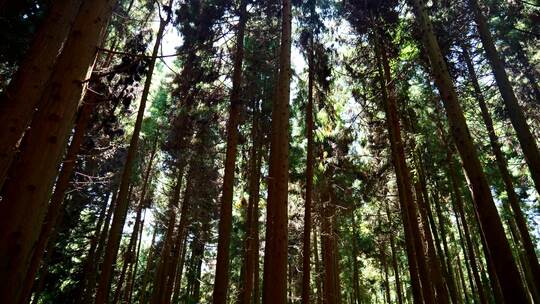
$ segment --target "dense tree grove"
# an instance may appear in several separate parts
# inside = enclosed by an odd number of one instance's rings
[[[540,3],[536,0],[97,0],[0,0],[0,267],[0,304],[238,303],[243,304],[299,303],[540,304]]]

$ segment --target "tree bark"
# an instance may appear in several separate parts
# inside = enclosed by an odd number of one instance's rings
[[[486,20],[477,1],[478,0],[468,0],[469,6],[474,16],[480,38],[493,72],[495,79],[509,115],[512,124],[514,128],[530,172],[538,193],[540,193],[540,152],[535,139],[530,130],[525,117],[516,97],[513,89],[506,73],[504,60],[500,57],[496,48]],[[501,282],[502,286],[506,284]]]
[[[238,28],[236,42],[236,49],[234,59],[234,65],[232,79],[232,87],[230,99],[229,119],[227,123],[227,144],[221,201],[220,218],[218,228],[218,242],[216,268],[213,293],[213,304],[226,304],[229,278],[229,252],[232,224],[232,204],[236,164],[238,139],[239,135],[238,127],[242,102],[240,98],[242,79],[242,69],[244,54],[244,36],[247,19],[247,0],[241,0]]]
[[[272,125],[268,183],[267,219],[266,242],[264,264],[263,304],[283,304],[287,302],[287,278],[288,214],[288,178],[289,112],[291,65],[291,0],[282,0],[282,30],[280,52],[279,75],[277,87],[277,93],[273,101],[272,110]]]
[[[384,49],[381,49],[383,45],[380,37],[378,37],[376,43],[375,51],[377,52],[378,68],[380,76],[380,81],[383,104],[386,117],[386,122],[395,172],[402,217],[406,240],[406,245],[413,295],[415,303],[435,303],[434,294],[429,278],[430,278],[425,257],[425,250],[420,235],[420,230],[418,222],[418,211],[413,197],[410,173],[406,163],[405,155],[395,97],[391,79],[388,60]]]
[[[53,2],[49,13],[41,25],[26,56],[5,92],[0,98],[0,121],[4,122],[0,132],[0,177],[0,189],[6,178],[9,168],[18,149],[18,143],[31,121],[36,108],[40,105],[40,99],[54,70],[54,66],[67,38],[73,23],[83,0],[61,0]]]
[[[485,235],[487,248],[493,260],[506,301],[525,303],[528,302],[522,282],[507,239],[485,175],[472,140],[465,118],[457,97],[456,91],[437,41],[426,9],[422,0],[409,0],[422,33],[423,44],[431,65],[431,70],[443,101],[450,126],[451,134],[460,154],[464,168],[471,184],[474,204],[481,228]]]
[[[39,236],[39,231],[46,213],[48,200],[62,155],[66,146],[77,108],[87,86],[81,84],[91,72],[97,53],[97,48],[100,43],[112,11],[115,0],[86,1],[76,19],[70,36],[63,49],[62,53],[58,59],[48,85],[41,98],[42,107],[34,116],[31,129],[25,134],[24,146],[16,162],[11,165],[9,177],[2,188],[2,203],[0,207],[0,303],[17,303],[22,289],[22,285],[31,257],[33,247]]]
[[[314,150],[314,143],[313,134],[314,130],[313,111],[313,94],[314,78],[313,55],[313,37],[311,37],[308,58],[308,98],[305,112],[306,122],[307,153],[306,168],[306,182],[304,214],[303,248],[302,285],[302,304],[310,304],[310,255],[311,220],[313,184]]]
[[[57,223],[57,220],[63,211],[63,202],[65,192],[69,186],[74,169],[77,162],[77,157],[79,153],[90,118],[92,111],[97,100],[94,98],[87,98],[96,95],[90,92],[84,102],[76,122],[74,131],[71,142],[67,150],[63,164],[57,179],[44,222],[41,228],[41,232],[35,245],[30,264],[26,274],[21,295],[22,302],[29,298],[34,281],[41,262],[51,234]]]
[[[492,152],[495,157],[497,166],[501,175],[508,197],[507,202],[502,202],[509,204],[512,209],[511,215],[514,219],[519,232],[518,237],[516,241],[519,246],[520,241],[523,246],[527,260],[527,262],[535,281],[540,283],[540,265],[535,250],[535,246],[529,232],[526,219],[520,207],[520,201],[516,193],[510,172],[509,173],[507,162],[501,150],[498,137],[495,132],[494,126],[481,89],[477,77],[472,60],[466,47],[462,46],[462,54],[468,69],[469,77],[474,89],[475,95],[481,111],[482,118],[487,129]],[[532,292],[536,299],[536,301],[540,301],[537,288]]]
[[[103,263],[95,301],[96,304],[103,304],[107,302],[110,288],[110,281],[112,272],[114,268],[113,264],[117,255],[121,237],[121,230],[124,225],[128,208],[127,192],[130,182],[133,164],[138,146],[140,132],[142,125],[147,100],[149,95],[154,69],[156,64],[156,60],[164,33],[165,28],[171,17],[170,11],[165,19],[161,19],[152,53],[152,58],[148,69],[137,116],[126,159],[114,214],[110,230],[109,237]]]

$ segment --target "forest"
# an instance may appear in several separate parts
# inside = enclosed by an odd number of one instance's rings
[[[400,304],[540,304],[540,11],[539,0],[0,0],[0,300],[0,304],[228,304],[339,304],[395,303]]]

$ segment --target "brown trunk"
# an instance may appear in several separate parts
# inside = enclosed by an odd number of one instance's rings
[[[189,213],[190,211],[190,199],[188,191],[191,191],[190,183],[189,180],[186,189],[186,193],[184,196],[184,200],[182,204],[181,217],[178,225],[176,237],[174,243],[173,255],[171,261],[172,262],[169,267],[167,275],[165,277],[166,279],[163,293],[160,295],[162,300],[158,303],[163,304],[170,303],[170,301],[176,276],[176,271],[178,267],[180,260],[180,256],[183,250],[183,245],[190,217]]]
[[[479,275],[479,271],[476,259],[476,256],[471,238],[471,233],[465,214],[464,205],[463,200],[458,182],[458,179],[456,171],[457,169],[451,154],[449,154],[447,159],[449,168],[448,171],[451,185],[455,200],[455,207],[459,217],[463,231],[463,236],[465,240],[466,248],[471,270],[473,276],[480,301],[483,304],[489,303],[481,280]]]
[[[154,69],[156,64],[156,60],[164,33],[165,28],[169,21],[171,13],[169,12],[166,19],[161,19],[158,31],[156,35],[156,40],[153,48],[152,57],[146,76],[145,84],[143,90],[134,129],[131,138],[121,180],[119,193],[109,235],[109,239],[105,253],[95,301],[96,304],[103,304],[107,302],[110,288],[110,281],[121,238],[121,232],[124,225],[127,213],[128,207],[127,191],[129,187],[133,164],[138,146],[140,132],[142,125],[146,104],[149,95]]]
[[[287,302],[287,256],[288,236],[287,232],[288,210],[288,176],[289,114],[290,85],[291,71],[291,0],[282,0],[282,30],[280,52],[279,75],[277,86],[277,92],[272,104],[272,125],[268,183],[267,219],[266,240],[264,264],[263,304],[283,304]]]
[[[213,293],[213,304],[226,304],[227,296],[229,277],[229,252],[232,224],[232,205],[233,193],[236,165],[238,139],[238,125],[242,106],[240,98],[242,78],[242,69],[244,53],[244,39],[245,27],[247,20],[247,0],[240,1],[240,16],[236,41],[236,47],[232,80],[232,87],[230,101],[229,119],[227,125],[227,144],[222,194],[220,208],[220,218],[218,228],[218,241],[216,269]]]
[[[317,304],[322,304],[323,302],[322,287],[322,279],[321,281],[322,274],[321,263],[319,257],[319,248],[318,243],[317,241],[319,236],[318,235],[317,226],[314,226],[313,232],[313,243],[314,247],[313,249],[314,253],[315,265],[315,269],[317,273],[316,275],[317,297]]]
[[[332,184],[330,179],[333,174],[332,169],[329,169],[325,175],[327,178],[324,183],[324,189],[321,194],[322,195],[321,218],[321,242],[323,269],[323,304],[334,304],[341,303],[341,294],[339,280],[339,271],[337,266],[338,256],[336,241],[336,204],[335,197],[333,193]]]
[[[45,216],[49,197],[64,150],[66,146],[78,105],[84,93],[86,85],[80,84],[91,72],[97,52],[97,48],[104,34],[115,0],[85,1],[73,26],[72,32],[65,45],[49,81],[49,86],[44,92],[40,101],[43,106],[35,115],[29,131],[25,134],[24,147],[18,158],[10,168],[10,175],[2,189],[2,203],[0,209],[0,254],[1,258],[0,271],[0,303],[17,303],[22,288],[22,284],[30,262],[33,247],[39,236],[39,230]]]
[[[181,257],[180,262],[177,269],[177,274],[175,280],[175,284],[172,303],[179,303],[182,281],[184,266],[186,257],[187,249],[187,235],[184,235],[184,239],[182,245],[182,253]]]
[[[466,47],[462,46],[463,57],[467,65],[470,80],[475,92],[475,96],[478,101],[484,123],[488,131],[489,138],[492,151],[495,157],[497,166],[501,175],[508,197],[507,201],[512,209],[512,214],[519,232],[516,242],[522,244],[527,258],[527,262],[535,281],[540,283],[540,265],[535,250],[535,246],[531,238],[528,228],[526,219],[520,207],[520,203],[513,184],[512,177],[508,169],[507,162],[501,150],[498,137],[495,132],[494,126],[481,90],[472,61]],[[538,290],[532,290],[533,294],[536,298],[536,301],[540,302],[538,295]]]
[[[18,143],[32,119],[36,108],[40,103],[40,99],[46,87],[49,78],[54,70],[54,66],[61,51],[83,0],[61,0],[53,2],[49,13],[41,25],[26,56],[5,92],[0,98],[0,121],[4,122],[0,132],[0,177],[0,189],[5,180],[14,155],[18,148]]]
[[[360,294],[359,277],[359,273],[357,260],[358,254],[357,233],[357,229],[354,212],[351,213],[352,227],[352,255],[353,277],[353,281],[352,283],[353,287],[354,303],[360,304]]]
[[[96,95],[90,92],[87,96],[77,119],[71,142],[67,150],[60,173],[59,173],[49,205],[46,217],[41,229],[41,231],[33,252],[31,261],[23,285],[23,290],[21,294],[21,301],[24,302],[29,298],[34,281],[45,251],[50,235],[57,223],[57,220],[63,210],[63,201],[65,192],[69,186],[73,171],[75,167],[78,154],[85,135],[92,111],[97,100],[94,98],[88,98]]]
[[[173,195],[173,197],[170,202],[169,213],[169,217],[167,225],[167,229],[162,247],[158,264],[157,263],[152,295],[152,302],[160,302],[166,282],[169,268],[174,249],[174,235],[176,223],[177,213],[176,209],[179,208],[180,191],[182,187],[183,173],[185,169],[185,165],[181,164],[179,166],[177,180]],[[192,170],[191,166],[186,176],[187,184],[184,194],[187,194],[188,187],[191,187]]]
[[[437,303],[449,303],[448,291],[446,288],[439,258],[436,253],[433,238],[431,232],[427,211],[428,207],[427,206],[428,203],[422,193],[420,183],[415,183],[416,199],[418,206],[423,236],[426,246],[428,257],[428,262],[430,269],[431,278],[433,282],[436,294]]]
[[[504,67],[505,63],[498,53],[493,41],[488,25],[479,5],[477,0],[467,0],[474,16],[480,38],[490,64],[501,95],[505,104],[511,122],[514,128],[530,172],[538,193],[540,193],[540,153],[535,139],[530,130],[525,117],[513,90]],[[505,285],[502,281],[500,285]],[[499,277],[503,276],[500,273]],[[505,287],[503,286],[503,292]]]
[[[420,230],[418,222],[418,211],[413,197],[410,173],[406,163],[404,149],[402,140],[396,101],[390,74],[389,64],[386,56],[386,52],[382,47],[382,38],[378,37],[376,49],[379,68],[381,90],[383,98],[388,133],[392,154],[392,161],[394,165],[402,218],[405,234],[408,260],[414,299],[415,303],[435,303],[434,294],[429,277],[430,277],[425,257],[425,250],[420,235]]]
[[[142,217],[142,213],[143,209],[148,206],[144,206],[148,186],[150,182],[150,176],[152,171],[153,163],[157,151],[158,141],[158,136],[156,135],[151,149],[150,156],[143,178],[143,182],[141,192],[138,203],[136,209],[136,215],[133,228],[132,234],[125,252],[125,255],[121,272],[120,278],[117,282],[117,288],[114,296],[113,303],[115,303],[119,300],[125,275],[128,268],[133,262],[133,257],[135,252],[135,248],[137,243],[137,238],[140,229],[142,231],[141,223]]]
[[[313,41],[311,41],[308,52],[309,52],[308,59],[308,99],[305,112],[306,122],[307,153],[306,168],[306,182],[304,224],[303,243],[302,290],[302,304],[310,304],[310,259],[311,217],[313,185],[314,149],[314,143],[313,134],[314,130],[313,111],[313,88],[314,84],[313,57]]]
[[[436,243],[439,243],[438,247],[439,255],[443,261],[442,262],[446,267],[446,271],[448,278],[449,287],[452,297],[452,301],[455,303],[462,303],[459,293],[458,283],[456,279],[453,266],[451,261],[453,258],[448,246],[447,238],[446,221],[446,217],[444,217],[441,209],[441,205],[442,201],[438,198],[438,194],[435,190],[434,203],[437,217],[439,224],[441,236],[441,240],[436,239]],[[435,235],[437,230],[435,226],[434,219],[432,219],[432,227]],[[442,239],[442,250],[440,247],[440,243]]]
[[[148,280],[150,275],[150,270],[152,267],[153,262],[155,254],[155,245],[157,230],[154,226],[154,230],[151,243],[149,249],[148,255],[147,256],[145,269],[142,278],[142,282],[140,288],[139,296],[140,302],[138,303],[142,304],[146,303],[147,289]]]
[[[422,0],[410,0],[419,26],[422,31],[422,38],[431,66],[431,70],[443,101],[450,126],[451,134],[460,154],[464,168],[471,184],[474,204],[481,228],[486,238],[486,243],[490,256],[493,260],[505,297],[507,301],[524,303],[528,302],[522,282],[508,242],[496,207],[491,194],[491,189],[485,176],[460,105],[458,101],[456,91],[437,41],[426,9]]]
[[[258,237],[259,203],[260,181],[262,158],[262,139],[263,135],[260,129],[259,106],[259,102],[254,102],[252,123],[251,138],[253,144],[251,150],[249,164],[250,173],[249,176],[249,196],[248,205],[251,206],[251,211],[248,215],[248,233],[246,241],[246,258],[244,263],[245,271],[245,275],[240,297],[240,304],[253,304],[254,294],[255,276],[258,276],[258,272],[254,272],[258,263]]]
[[[392,266],[394,273],[396,287],[397,301],[398,304],[403,304],[404,300],[403,299],[403,294],[401,286],[401,281],[396,253],[394,235],[391,233],[389,237],[390,239],[390,243],[392,254]]]

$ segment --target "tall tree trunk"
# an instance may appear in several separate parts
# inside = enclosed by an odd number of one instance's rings
[[[508,169],[507,162],[501,150],[498,137],[495,132],[494,126],[481,89],[477,77],[472,60],[466,47],[462,46],[463,57],[467,66],[470,80],[475,92],[475,95],[481,110],[482,118],[487,129],[490,143],[492,151],[495,157],[497,166],[501,175],[508,197],[507,201],[512,209],[512,214],[519,232],[517,243],[522,243],[527,258],[527,262],[535,281],[540,283],[540,265],[535,250],[535,246],[529,232],[526,219],[521,209],[519,199],[515,191],[511,175]],[[532,290],[536,298],[536,301],[540,302],[538,295],[538,290]]]
[[[90,118],[93,109],[97,99],[88,97],[95,96],[93,92],[89,92],[85,100],[78,117],[75,125],[75,129],[69,146],[66,153],[65,159],[57,179],[44,222],[42,226],[40,234],[36,243],[34,249],[28,270],[26,274],[21,295],[22,302],[29,298],[34,281],[45,251],[50,236],[57,223],[57,219],[63,211],[63,204],[65,192],[69,186],[74,169],[77,162],[77,158]]]
[[[450,153],[447,158],[449,170],[448,170],[450,182],[454,195],[456,208],[463,231],[467,252],[472,274],[473,275],[480,302],[480,303],[484,304],[488,303],[488,301],[485,290],[479,275],[479,271],[476,259],[476,256],[471,238],[471,233],[465,214],[464,205],[463,200],[458,182],[457,172],[456,166]]]
[[[440,238],[442,242],[442,251],[439,244],[439,254],[443,260],[442,262],[446,267],[446,272],[448,276],[450,290],[453,295],[452,299],[454,303],[463,303],[459,294],[458,282],[455,275],[452,263],[453,258],[448,246],[447,238],[446,219],[443,215],[441,207],[442,202],[438,196],[438,192],[435,191],[434,203],[436,214],[439,224],[441,236]],[[436,229],[435,224],[433,219],[433,226],[434,236]],[[441,241],[436,241],[437,243]]]
[[[178,267],[180,260],[180,256],[183,250],[184,239],[186,238],[186,234],[190,221],[190,204],[189,190],[190,192],[192,187],[186,187],[186,193],[184,196],[184,200],[182,204],[181,217],[178,225],[176,237],[174,242],[174,246],[173,255],[167,274],[165,276],[165,280],[164,290],[161,295],[161,299],[160,304],[165,304],[170,303],[170,301],[176,276],[176,271]]]
[[[451,134],[460,154],[464,168],[471,184],[474,204],[481,228],[486,238],[486,244],[494,263],[506,301],[525,303],[528,302],[522,282],[507,239],[485,175],[472,140],[463,112],[457,98],[456,91],[434,33],[432,25],[422,0],[410,0],[409,2],[413,8],[419,26],[422,31],[422,38],[431,66],[431,70],[443,101],[450,126]]]
[[[103,304],[107,302],[110,288],[110,281],[112,272],[114,268],[113,265],[117,255],[121,237],[121,232],[124,225],[127,213],[128,207],[127,191],[129,187],[133,164],[138,146],[140,132],[142,125],[146,104],[149,94],[156,61],[159,50],[166,26],[171,18],[171,14],[169,10],[165,19],[161,19],[152,53],[152,58],[147,73],[136,120],[123,170],[118,197],[109,235],[109,240],[107,244],[95,301],[96,304]]]
[[[140,288],[139,294],[140,304],[144,304],[146,303],[147,293],[147,289],[148,281],[150,274],[150,270],[152,267],[156,250],[155,249],[155,245],[157,230],[155,226],[151,242],[147,256],[145,269],[142,276],[142,282]]]
[[[48,15],[40,26],[29,50],[5,92],[0,98],[0,121],[4,122],[0,132],[0,189],[5,180],[14,155],[17,151],[19,141],[30,123],[35,110],[38,106],[42,95],[54,70],[54,66],[67,38],[74,20],[84,0],[59,0],[53,1]]]
[[[341,294],[339,280],[339,271],[337,266],[338,256],[336,241],[336,202],[332,187],[331,179],[334,170],[330,169],[325,172],[326,179],[324,183],[324,189],[322,193],[321,236],[322,259],[324,271],[323,272],[323,304],[336,304],[341,303]]]
[[[319,257],[319,248],[317,240],[318,240],[318,235],[317,226],[314,226],[313,237],[313,241],[314,249],[313,247],[314,254],[316,275],[317,297],[317,304],[321,304],[323,303],[322,286],[322,282],[321,278],[322,274],[321,263]]]
[[[237,153],[238,137],[238,125],[242,106],[240,98],[242,78],[242,69],[244,54],[244,36],[247,19],[247,0],[240,0],[240,16],[236,41],[236,47],[232,80],[232,87],[230,101],[229,119],[227,123],[227,144],[222,194],[220,208],[220,218],[218,228],[218,241],[216,269],[213,293],[213,304],[226,304],[229,278],[229,252],[232,224],[232,204],[235,174]]]
[[[395,97],[390,74],[389,64],[386,55],[386,50],[382,49],[382,37],[378,37],[376,49],[379,69],[381,90],[384,110],[386,115],[386,121],[392,156],[398,189],[399,200],[401,205],[402,218],[406,240],[406,245],[409,267],[414,299],[415,303],[435,303],[434,295],[427,266],[424,247],[420,235],[420,230],[418,222],[418,213],[416,203],[413,198],[411,177],[406,162],[405,155]]]
[[[248,205],[251,206],[251,213],[249,216],[247,241],[246,248],[245,275],[240,297],[240,304],[253,304],[254,294],[255,276],[258,276],[258,272],[254,272],[258,263],[258,229],[259,213],[260,179],[261,172],[263,135],[260,129],[259,106],[259,102],[254,101],[251,135],[252,145],[250,154],[249,167],[250,172],[249,177],[249,194]]]
[[[10,175],[2,189],[2,202],[0,209],[0,303],[18,303],[22,285],[31,257],[33,247],[39,236],[39,231],[46,213],[48,200],[62,155],[66,146],[77,108],[87,86],[81,84],[92,70],[99,45],[110,17],[115,0],[85,1],[73,26],[72,32],[56,64],[47,88],[41,98],[42,107],[35,115],[30,129],[25,135],[24,146],[16,162],[10,167]]]
[[[314,84],[313,49],[313,37],[311,37],[308,59],[308,99],[305,111],[306,123],[307,152],[306,169],[306,182],[304,214],[303,248],[302,292],[302,304],[310,304],[310,256],[311,220],[312,198],[313,188],[314,149],[314,143],[313,134],[314,130],[313,111],[313,88]]]
[[[396,287],[397,301],[398,304],[402,304],[404,303],[403,296],[403,292],[401,286],[401,279],[400,277],[398,264],[394,236],[391,232],[389,236],[390,241],[390,245],[392,256],[392,266],[394,273]],[[390,223],[390,214],[389,209],[387,204],[386,208],[388,219]]]
[[[498,53],[488,26],[477,0],[468,0],[469,6],[474,16],[480,38],[490,64],[501,95],[505,104],[509,117],[514,128],[530,172],[538,193],[540,193],[540,152],[535,139],[530,130],[525,117],[516,97],[504,67],[505,63]],[[501,282],[502,286],[506,284]]]
[[[181,290],[182,282],[184,267],[187,251],[187,234],[184,234],[184,239],[182,243],[182,253],[181,257],[180,262],[177,269],[177,274],[175,280],[174,291],[172,301],[172,303],[179,303],[180,296]]]
[[[422,231],[426,246],[428,258],[428,263],[430,267],[430,276],[433,282],[436,294],[437,303],[449,303],[449,294],[445,284],[441,267],[441,263],[435,249],[434,241],[431,233],[427,211],[428,207],[427,206],[428,203],[422,193],[420,184],[417,182],[415,185],[416,195],[416,199],[418,206]]]
[[[276,95],[273,100],[272,111],[272,124],[270,158],[269,165],[268,188],[266,241],[264,263],[263,304],[283,304],[287,302],[287,251],[288,243],[287,226],[288,214],[288,180],[289,110],[291,67],[291,0],[282,0],[282,28],[280,52],[279,75]]]
[[[352,251],[353,281],[352,283],[353,287],[354,303],[360,304],[360,296],[359,275],[357,259],[358,255],[357,233],[357,229],[354,212],[355,211],[351,212],[352,228],[352,243],[351,241]]]
[[[165,272],[168,268],[168,264],[172,255],[173,247],[173,240],[177,215],[177,211],[180,198],[180,193],[182,189],[182,185],[185,167],[186,162],[179,162],[176,180],[177,179],[172,198],[169,203],[167,228],[161,250],[159,259],[154,277],[154,286],[151,299],[153,301],[157,294],[161,296],[163,287],[166,282],[166,274]],[[191,187],[189,181],[192,177],[192,170],[190,167],[186,178],[188,181],[187,187]],[[141,298],[141,304],[146,302],[146,298]]]

